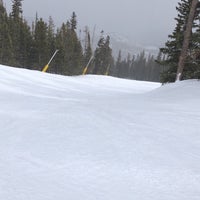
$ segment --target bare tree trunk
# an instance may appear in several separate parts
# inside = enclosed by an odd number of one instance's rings
[[[180,81],[182,76],[183,70],[185,65],[185,61],[187,56],[187,53],[191,36],[193,23],[197,6],[197,5],[199,1],[197,0],[193,0],[191,6],[189,14],[187,23],[185,32],[184,33],[184,37],[183,44],[181,52],[179,59],[178,67],[177,72],[176,81]]]

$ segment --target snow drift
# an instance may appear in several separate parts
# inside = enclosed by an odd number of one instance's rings
[[[88,76],[67,77],[8,67],[0,65],[0,103],[1,107],[0,114],[0,199],[5,200],[86,200],[173,200],[200,200],[200,108],[199,104],[200,96],[200,81],[193,80],[162,86],[160,84],[119,79],[110,77],[88,75]]]

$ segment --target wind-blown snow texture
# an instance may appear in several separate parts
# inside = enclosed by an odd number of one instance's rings
[[[101,76],[88,76],[66,77],[4,66],[0,66],[0,200],[123,200],[200,200],[200,82],[195,80],[181,82],[160,87],[160,84],[127,80]]]

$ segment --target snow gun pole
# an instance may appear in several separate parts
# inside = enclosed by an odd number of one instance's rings
[[[95,56],[91,56],[91,57],[83,71],[82,75],[85,75],[87,72],[87,70],[90,64],[94,57]]]
[[[85,75],[87,72],[88,68],[90,64],[94,58],[94,54],[92,50],[92,54],[87,64],[82,73],[82,75]],[[96,27],[96,26],[95,24],[93,31],[92,40],[92,44],[91,44],[93,47],[95,33]]]
[[[42,71],[42,72],[46,72],[48,70],[49,66],[49,65],[59,50],[56,50],[51,58],[47,64],[46,66],[45,64],[45,66]]]
[[[109,75],[110,65],[111,64],[109,64],[106,71],[105,75],[108,76]]]

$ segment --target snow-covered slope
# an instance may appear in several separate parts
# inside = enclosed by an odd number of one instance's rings
[[[0,199],[5,200],[120,200],[200,200],[200,108],[199,104],[200,96],[200,82],[194,80],[171,84],[162,87],[156,83],[140,82],[101,76],[88,76],[66,77],[4,66],[0,66],[0,103],[1,107],[0,114]]]

